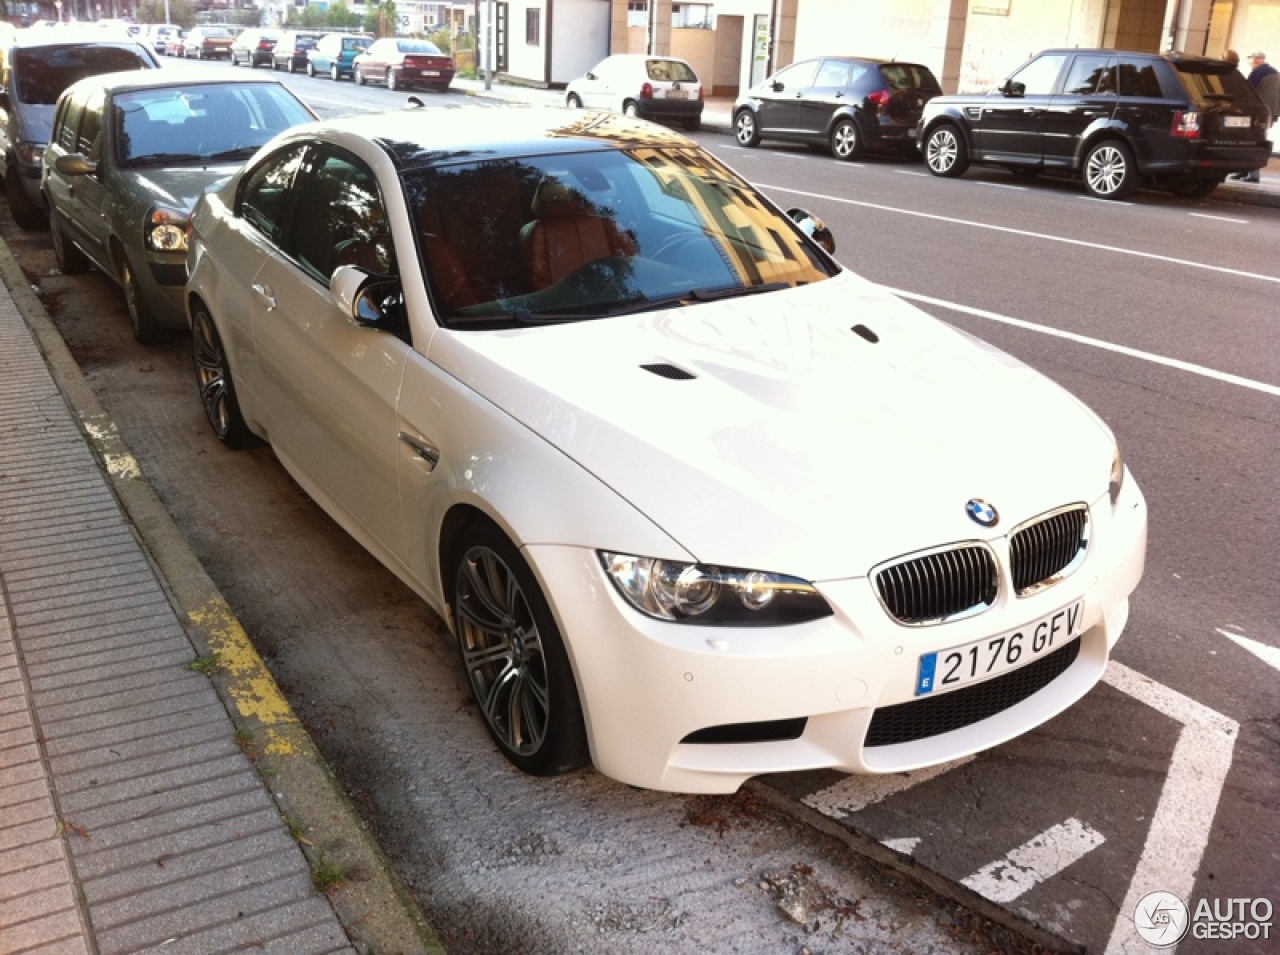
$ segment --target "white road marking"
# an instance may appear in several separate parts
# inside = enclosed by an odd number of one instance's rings
[[[958,760],[910,772],[893,774],[850,776],[831,786],[804,797],[802,802],[831,818],[839,819],[934,778],[973,760],[973,755]]]
[[[1043,881],[1057,874],[1106,841],[1103,835],[1077,819],[1069,818],[1008,853],[1005,857],[989,864],[963,880],[962,884],[998,904],[1012,902]]]
[[[1106,955],[1150,955],[1151,948],[1137,935],[1132,920],[1136,905],[1144,895],[1159,888],[1189,900],[1231,762],[1239,723],[1113,660],[1102,677],[1107,683],[1183,725],[1140,859],[1134,873],[1105,950]]]
[[[1274,668],[1280,669],[1280,649],[1219,628],[1215,628],[1219,634],[1228,638],[1241,647],[1252,653],[1260,659]]]
[[[1218,215],[1194,212],[1188,212],[1188,216],[1203,218],[1237,224],[1249,224],[1249,220]]]
[[[981,181],[973,181],[973,185],[1004,189],[1018,191],[1025,191],[1026,187],[1011,184]]]
[[[888,839],[882,840],[882,844],[891,849],[901,854],[909,856],[913,855],[917,847],[922,840],[918,837],[908,837],[906,838]]]
[[[1112,253],[1133,256],[1191,268],[1200,269],[1280,284],[1280,276],[1273,276],[1126,248],[1112,246],[1076,239],[923,212],[825,194],[813,193],[779,185],[758,184],[759,188],[784,192],[806,197],[932,220],[1060,243]],[[1114,205],[1129,205],[1111,200],[1092,200]],[[909,173],[903,170],[903,174],[924,175],[923,173]]]
[[[1082,195],[1074,197],[1078,200],[1104,204],[1104,206],[1109,207],[1122,208],[1131,206],[1132,202],[1112,199],[1105,199],[1093,196]]]
[[[1172,358],[1034,323],[1004,315],[902,290],[885,287],[887,291],[909,301],[937,306],[958,312],[1094,347],[1257,391],[1274,396],[1280,396],[1280,386],[1265,383]]]

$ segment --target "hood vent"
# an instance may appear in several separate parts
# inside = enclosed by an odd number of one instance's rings
[[[874,344],[879,342],[879,337],[876,333],[863,324],[859,324],[852,327],[852,331],[870,343]]]
[[[671,380],[692,380],[697,377],[688,371],[668,363],[652,363],[640,365],[643,369],[657,376]]]

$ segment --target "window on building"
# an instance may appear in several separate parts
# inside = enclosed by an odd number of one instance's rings
[[[531,8],[526,10],[526,44],[534,46],[540,46],[540,38],[541,8]]]

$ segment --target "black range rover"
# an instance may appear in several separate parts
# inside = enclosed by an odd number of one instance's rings
[[[1021,175],[1057,169],[1080,174],[1087,191],[1098,198],[1121,199],[1132,193],[1143,178],[1180,196],[1203,198],[1231,174],[1265,167],[1270,155],[1268,110],[1240,72],[1226,61],[1195,56],[1102,50],[1057,49],[1042,52],[1015,71],[1000,87],[987,94],[939,96],[927,102],[919,124],[919,142],[927,167],[936,176],[959,177],[972,162],[1002,165]]]

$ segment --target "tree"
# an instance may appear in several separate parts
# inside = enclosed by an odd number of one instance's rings
[[[186,29],[194,27],[197,10],[196,4],[191,0],[169,0],[169,22]],[[165,23],[165,0],[138,0],[135,17],[139,23]]]
[[[398,22],[398,14],[394,0],[387,0],[375,6],[370,3],[363,25],[365,31],[373,34],[378,37],[391,36],[396,35]]]
[[[336,29],[351,29],[361,27],[363,18],[358,14],[353,13],[343,0],[339,0],[329,7],[326,14],[326,21],[327,25]]]

